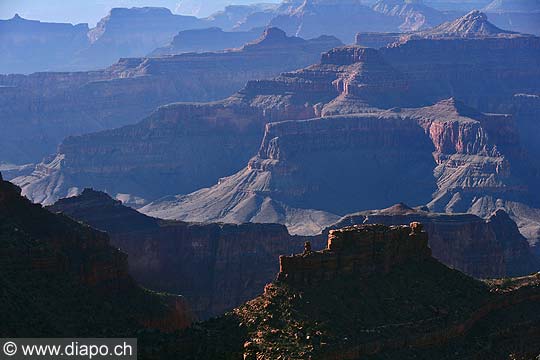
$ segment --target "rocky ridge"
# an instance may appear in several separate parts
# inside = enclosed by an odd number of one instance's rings
[[[411,359],[418,357],[448,359],[475,357],[502,359],[512,356],[535,357],[539,340],[538,321],[539,280],[537,275],[503,281],[477,281],[442,265],[429,256],[426,234],[422,231],[421,224],[415,223],[410,226],[394,227],[371,225],[336,230],[329,235],[327,249],[316,252],[307,247],[303,254],[281,258],[282,269],[276,281],[266,286],[264,294],[217,319],[203,323],[197,328],[185,333],[171,351],[182,352],[188,359],[204,357],[211,358],[216,354],[233,359],[267,358],[374,359],[392,358]],[[214,341],[209,339],[219,339],[224,336],[228,341]],[[526,336],[527,342],[520,341],[522,336]]]
[[[188,52],[200,52],[221,51],[227,49],[236,48],[240,47],[249,42],[256,40],[260,35],[260,29],[245,31],[224,31],[220,28],[216,27],[211,28],[180,31],[167,46],[158,48],[148,55],[153,57],[167,55],[175,55]]]
[[[383,14],[400,18],[404,21],[399,27],[399,30],[404,32],[415,31],[436,26],[451,19],[455,18],[457,14],[453,13],[444,13],[426,5],[421,1],[386,0],[380,0],[373,5],[372,9]]]
[[[359,204],[366,203],[365,209],[387,207],[399,200],[415,205],[428,204],[434,210],[440,212],[472,212],[488,218],[497,208],[506,208],[514,220],[521,221],[510,208],[521,204],[534,208],[537,202],[528,189],[536,178],[525,148],[518,137],[521,119],[492,113],[512,111],[518,93],[531,94],[538,92],[540,39],[532,36],[435,39],[411,39],[402,44],[378,50],[349,45],[324,53],[319,64],[284,74],[272,80],[251,81],[239,92],[225,101],[208,104],[175,104],[162,108],[152,117],[135,126],[68,140],[63,144],[54,164],[61,164],[56,168],[48,166],[34,178],[17,179],[24,185],[25,195],[47,202],[88,185],[106,190],[114,196],[124,192],[148,201],[173,193],[181,194],[217,183],[222,184],[184,197],[160,199],[161,205],[147,211],[165,211],[171,204],[167,217],[182,218],[182,212],[174,213],[174,202],[190,207],[190,215],[194,221],[201,209],[197,204],[213,201],[205,210],[207,218],[241,222],[251,219],[284,223],[292,229],[296,220],[287,217],[299,209],[311,211],[307,225],[315,233],[321,229],[320,220],[332,223],[336,216],[360,210]],[[333,159],[332,165],[346,166],[339,156],[348,151],[351,157],[364,146],[364,157],[369,153],[370,134],[361,129],[376,129],[382,138],[372,146],[389,143],[402,159],[392,166],[374,157],[367,163],[395,173],[396,168],[403,169],[403,174],[422,173],[425,181],[404,197],[376,201],[370,190],[339,186],[338,193],[346,193],[345,200],[358,191],[368,194],[338,208],[331,204],[338,198],[310,197],[322,188],[335,188],[338,181],[325,180],[321,185],[310,179],[327,178],[321,171],[326,165],[321,159]],[[241,169],[257,151],[265,124],[282,120],[296,120],[268,126],[276,135],[268,134],[258,159],[240,173],[228,178],[218,179]],[[159,182],[161,187],[145,186],[142,191],[122,183],[123,192],[108,180],[112,173],[117,179],[127,174],[137,180],[137,186]],[[348,137],[342,124],[354,125],[366,141],[363,145]],[[306,152],[303,147],[307,135],[314,140],[305,149],[319,149],[320,159]],[[306,178],[306,185],[298,169],[311,169],[316,177]],[[149,134],[153,146],[149,148],[135,134]],[[387,183],[392,191],[401,187],[392,185],[392,175],[373,184]],[[88,167],[90,155],[108,166]],[[211,144],[193,140],[192,135],[204,133]],[[415,145],[413,149],[401,151],[407,135]],[[170,153],[175,149],[173,158],[166,161],[148,161]],[[327,142],[337,150],[332,154],[323,149]],[[67,178],[84,174],[85,183]],[[167,177],[160,175],[155,166],[167,169]],[[166,183],[171,174],[179,174],[174,183]],[[296,192],[278,190],[291,187],[293,178]],[[61,186],[47,186],[62,178]],[[200,164],[219,164],[217,169]],[[224,200],[225,193],[231,196],[230,203]],[[243,204],[232,194],[241,194]],[[218,202],[209,199],[219,193]],[[56,194],[44,189],[58,189]],[[286,142],[295,135],[295,142]]]
[[[148,328],[173,331],[189,326],[194,318],[184,298],[177,296],[152,293],[139,287],[128,274],[127,256],[109,244],[109,239],[106,234],[76,222],[62,215],[55,215],[21,196],[19,188],[0,178],[0,216],[2,223],[0,234],[3,249],[0,259],[3,271],[0,281],[4,290],[2,297],[3,306],[1,311],[3,320],[2,335],[23,337],[51,335],[110,336],[135,332],[139,329]]]
[[[144,207],[142,211],[153,216],[187,221],[274,222],[286,224],[293,233],[306,234],[316,233],[333,222],[332,214],[344,215],[361,209],[379,208],[392,205],[397,198],[414,205],[430,204],[431,209],[439,209],[438,204],[447,204],[442,212],[467,212],[466,200],[486,196],[504,196],[525,202],[531,198],[523,184],[519,172],[513,173],[509,161],[520,154],[516,136],[512,136],[512,118],[506,115],[488,115],[477,112],[452,98],[428,107],[351,115],[329,116],[302,121],[288,121],[268,124],[258,155],[250,160],[246,168],[234,175],[221,180],[218,185],[186,195],[162,199]],[[296,214],[315,209],[328,213],[307,217],[320,226],[312,226]],[[324,174],[347,174],[331,179]],[[402,192],[402,184],[408,184],[408,191]],[[468,198],[458,196],[462,193],[467,194]],[[363,166],[350,166],[355,163]],[[391,174],[400,174],[398,178]]]
[[[2,54],[0,61],[0,73],[28,73],[33,72],[37,69],[43,70],[58,70],[58,64],[64,63],[66,58],[73,58],[77,51],[89,45],[89,41],[86,35],[89,29],[87,24],[79,24],[75,25],[62,23],[50,23],[24,19],[16,13],[13,18],[6,20],[0,20],[0,50]]]
[[[330,37],[309,40],[287,37],[279,29],[267,29],[256,42],[238,50],[218,53],[187,54],[157,58],[123,58],[105,70],[86,72],[62,73],[39,73],[26,76],[22,75],[0,76],[0,118],[5,130],[0,136],[4,145],[0,154],[0,159],[18,164],[39,161],[56,150],[57,145],[68,136],[119,127],[138,121],[151,113],[158,106],[177,101],[207,101],[225,98],[243,87],[248,80],[272,78],[283,71],[292,70],[313,63],[320,57],[320,53],[341,44],[337,39]]]
[[[349,226],[367,224],[404,225],[414,222],[421,222],[429,236],[429,244],[434,257],[446,265],[456,269],[476,278],[496,278],[508,276],[519,276],[537,271],[540,267],[539,260],[533,255],[525,237],[519,231],[517,226],[503,210],[498,210],[486,220],[471,214],[449,214],[428,212],[426,208],[413,208],[401,203],[385,209],[368,211],[347,215],[331,226],[330,229],[338,229]]]
[[[153,290],[184,294],[199,319],[204,319],[221,314],[260,294],[265,284],[271,281],[278,269],[277,258],[282,254],[299,252],[303,245],[303,238],[290,236],[285,226],[274,224],[202,224],[166,221],[148,217],[112,199],[104,193],[86,189],[78,196],[61,200],[47,208],[51,211],[64,214],[108,233],[112,244],[128,254],[130,259],[129,271],[136,281]],[[322,241],[317,238],[311,238],[314,248],[322,248]]]
[[[510,31],[502,30],[488,21],[488,16],[485,14],[477,10],[473,10],[464,16],[453,21],[444,23],[431,29],[417,32],[410,36],[414,38],[427,38],[431,39],[444,38],[475,38],[496,37],[519,36],[523,36]]]

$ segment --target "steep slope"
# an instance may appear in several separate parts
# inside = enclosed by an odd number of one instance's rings
[[[390,16],[401,18],[403,22],[399,27],[402,32],[417,31],[421,29],[428,28],[438,25],[454,17],[455,14],[446,14],[423,4],[422,1],[390,0],[381,0],[373,5],[373,10],[384,14]]]
[[[536,356],[540,339],[538,310],[540,306],[539,280],[537,276],[499,281],[480,282],[448,268],[433,259],[427,246],[427,236],[419,223],[410,226],[388,227],[377,225],[348,228],[333,231],[329,235],[327,248],[319,253],[307,250],[302,254],[280,257],[280,270],[277,281],[266,286],[264,294],[227,314],[187,332],[172,346],[171,352],[183,353],[186,359],[223,357],[229,359],[283,358],[304,359],[453,359],[476,358],[505,359],[509,357],[528,358]]]
[[[87,189],[79,196],[60,200],[48,209],[54,212],[59,212],[108,232],[112,244],[128,254],[130,261],[130,273],[138,282],[151,289],[184,294],[198,317],[203,319],[221,314],[260,294],[265,284],[272,280],[278,268],[275,260],[281,254],[299,252],[303,245],[303,238],[290,236],[284,226],[273,224],[253,224],[235,225],[213,224],[193,224],[160,220],[148,217],[110,198],[104,193]],[[313,245],[322,249],[322,241],[312,238]]]
[[[109,337],[126,333],[135,334],[137,330],[144,328],[155,328],[168,331],[173,331],[188,326],[193,318],[184,299],[177,296],[158,295],[138,287],[127,273],[128,268],[126,255],[110,245],[107,235],[63,216],[52,214],[38,205],[32,204],[20,194],[20,188],[0,178],[0,216],[2,225],[0,229],[2,275],[0,281],[3,290],[1,296],[3,305],[0,311],[3,321],[0,333],[4,336],[30,337],[35,336],[64,336]]]
[[[0,73],[29,73],[37,71],[48,71],[60,69],[67,58],[73,58],[76,52],[90,44],[86,35],[89,29],[87,24],[80,24],[76,25],[60,23],[48,23],[24,19],[17,14],[11,20],[0,20],[0,51],[3,55],[0,59]]]
[[[360,210],[390,206],[398,199],[416,206],[431,202],[430,206],[452,212],[466,212],[479,197],[486,196],[524,202],[534,201],[533,193],[527,191],[524,180],[518,170],[514,171],[510,161],[519,155],[516,130],[510,116],[502,115],[488,115],[477,112],[450,98],[429,107],[414,109],[401,109],[343,116],[329,116],[303,121],[289,121],[268,124],[258,155],[250,160],[248,166],[233,176],[223,179],[215,186],[186,195],[162,199],[144,207],[142,211],[156,217],[193,221],[260,222],[276,222],[286,224],[293,233],[306,234],[318,231],[332,220],[331,214],[344,214]],[[310,213],[312,208],[330,213],[311,218],[313,225],[296,216],[297,211]]]
[[[179,31],[207,27],[204,21],[192,16],[173,15],[168,8],[143,7],[139,8],[132,8],[114,8],[92,29],[87,33],[91,43],[87,48],[80,51],[74,60],[74,64],[80,68],[96,69],[110,65],[123,57],[133,57],[144,56],[158,47],[166,45]]]
[[[377,12],[365,5],[359,0],[336,1],[332,0],[304,0],[306,1],[284,3],[279,11],[278,15],[271,20],[270,25],[282,28],[289,34],[293,34],[303,37],[312,37],[319,36],[324,34],[336,36],[345,43],[351,43],[357,31],[395,31],[401,23],[401,19],[398,17],[387,16]]]
[[[533,256],[526,239],[519,231],[516,225],[503,210],[498,210],[486,220],[471,214],[447,214],[430,212],[423,208],[411,208],[401,203],[385,209],[368,211],[347,215],[330,228],[337,229],[348,226],[367,224],[403,225],[415,222],[421,222],[429,236],[429,245],[432,250],[434,257],[446,265],[478,278],[484,278],[527,275],[540,269],[540,261]]]
[[[429,38],[433,39],[440,38],[474,38],[497,37],[512,36],[513,32],[502,30],[488,21],[487,15],[477,10],[473,10],[464,16],[453,21],[444,23],[431,29],[414,33],[411,37],[416,38]]]
[[[324,54],[319,64],[282,75],[272,80],[250,81],[244,89],[225,101],[207,104],[174,104],[160,109],[153,116],[134,126],[65,140],[55,161],[40,165],[33,176],[17,179],[25,194],[38,201],[50,203],[56,199],[89,186],[105,190],[115,197],[119,194],[129,194],[147,201],[171,194],[183,194],[217,183],[218,179],[240,170],[257,151],[266,123],[284,120],[297,120],[343,114],[373,113],[398,106],[405,108],[425,107],[452,96],[485,112],[508,111],[514,102],[516,92],[533,94],[540,91],[540,38],[527,36],[462,39],[411,39],[402,44],[379,50],[350,46],[335,49]],[[477,115],[464,107],[457,109],[450,103],[424,109],[429,114],[406,112],[417,119],[404,126],[406,133],[425,133],[427,124],[432,124],[433,134],[420,136],[424,144],[441,142],[445,156],[437,171],[442,171],[440,190],[450,189],[444,184],[471,176],[473,181],[467,189],[480,184],[479,191],[489,190],[489,186],[498,184],[507,177],[504,159],[519,158],[521,146],[512,117]],[[433,170],[433,145],[420,155],[428,161],[413,164]],[[528,160],[522,158],[513,164],[523,164],[523,169],[514,170],[520,179],[531,178]],[[370,126],[390,126],[391,120],[379,122],[376,114],[365,116],[372,119]],[[433,189],[432,175],[427,177],[428,186],[417,189],[428,195]],[[368,208],[388,207],[400,199],[388,199],[388,203],[374,204]],[[455,168],[465,171],[463,176],[456,172],[456,178],[444,178]],[[382,117],[405,118],[397,110]],[[478,162],[481,169],[478,181],[474,178]],[[471,113],[475,121],[460,121]],[[496,208],[486,208],[485,215],[489,216]],[[460,161],[471,161],[471,165],[460,166]],[[133,178],[133,183],[115,180]],[[520,187],[511,185],[508,194]],[[299,137],[297,143],[300,148],[304,139]],[[468,207],[463,206],[455,210],[464,212]],[[341,214],[360,210],[354,207]],[[311,124],[327,122],[316,119]],[[324,154],[324,142],[319,150]],[[338,124],[338,119],[327,123]],[[515,198],[522,201],[525,195]],[[420,204],[411,196],[415,205]]]
[[[272,28],[263,33],[254,43],[237,50],[218,53],[188,54],[156,58],[125,58],[105,70],[90,72],[60,73],[42,73],[25,76],[0,76],[0,122],[5,130],[0,135],[0,140],[4,146],[0,152],[0,160],[15,163],[36,162],[55,151],[58,144],[67,136],[114,128],[139,121],[152,112],[157,106],[176,101],[208,101],[225,98],[242,88],[248,80],[272,78],[282,72],[296,69],[317,61],[321,53],[341,43],[334,38],[328,37],[310,40],[286,37],[283,32]]]

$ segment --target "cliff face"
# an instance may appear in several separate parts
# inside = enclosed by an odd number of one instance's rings
[[[148,288],[182,294],[188,299],[198,317],[203,318],[218,315],[260,294],[265,284],[271,281],[278,269],[278,265],[275,260],[282,254],[298,252],[302,248],[303,238],[290,236],[284,226],[278,225],[247,224],[243,225],[206,224],[193,224],[178,222],[166,222],[148,217],[115,201],[103,193],[86,189],[80,196],[61,200],[49,208],[52,212],[61,212],[73,218],[108,232],[112,243],[128,254],[130,259],[130,272],[136,280]],[[312,238],[314,248],[322,246],[322,242],[316,238]]]
[[[392,16],[400,18],[403,22],[399,27],[400,30],[404,32],[411,31],[416,31],[421,29],[428,28],[438,25],[450,19],[455,17],[456,14],[452,13],[444,13],[425,5],[420,1],[386,0],[379,0],[373,6],[373,10],[384,14],[388,16]]]
[[[146,327],[170,331],[186,327],[192,322],[192,315],[184,299],[180,297],[160,296],[139,288],[128,274],[127,256],[109,244],[109,239],[106,234],[80,224],[62,215],[55,215],[21,197],[19,188],[8,182],[0,180],[0,216],[3,225],[0,235],[3,250],[0,259],[5,276],[0,279],[3,288],[9,290],[3,297],[2,316],[4,320],[2,334],[11,336],[48,335],[92,335],[118,334]],[[104,302],[112,306],[103,307]]]
[[[171,351],[184,354],[184,358],[195,359],[202,354],[207,358],[213,358],[215,353],[225,357],[250,359],[283,357],[329,359],[388,358],[406,359],[415,357],[445,359],[476,357],[482,358],[503,359],[511,355],[527,357],[535,356],[540,335],[538,331],[539,279],[535,275],[522,278],[480,282],[448,268],[431,258],[426,234],[418,222],[409,226],[387,227],[380,225],[367,225],[337,230],[330,233],[327,248],[318,252],[310,251],[308,245],[304,254],[281,258],[281,270],[277,281],[266,286],[264,294],[217,319],[203,323],[196,329],[180,338]],[[527,341],[523,342],[519,335],[507,336],[513,332],[526,335]],[[213,341],[225,337],[228,341]]]
[[[76,25],[60,23],[49,23],[24,19],[17,14],[11,20],[0,20],[0,50],[2,54],[0,61],[0,73],[30,73],[38,70],[45,71],[58,69],[59,63],[63,64],[66,58],[72,58],[77,51],[90,44],[86,35],[89,29],[87,24],[80,24]]]
[[[345,214],[364,208],[379,208],[392,205],[396,198],[419,206],[434,199],[442,200],[447,193],[465,191],[470,194],[505,193],[525,200],[528,192],[513,183],[521,179],[511,171],[507,157],[518,147],[512,134],[512,119],[507,116],[486,115],[474,111],[451,98],[429,107],[414,109],[404,109],[353,115],[326,117],[304,121],[290,121],[268,124],[258,155],[250,160],[248,166],[233,176],[223,179],[215,186],[187,195],[158,201],[145,207],[142,211],[157,217],[180,219],[190,221],[265,222],[269,221],[284,223],[295,233],[306,234],[313,230],[295,213],[304,209],[317,209],[333,214]],[[503,132],[508,135],[498,140],[498,129],[511,129]],[[321,222],[332,218],[328,216],[320,218],[319,226],[324,227],[330,224]],[[456,206],[455,211],[459,211],[457,199],[452,204]],[[407,184],[408,191],[402,191],[403,184]]]
[[[288,33],[311,37],[323,34],[335,35],[347,44],[352,42],[357,31],[369,32],[376,31],[388,32],[409,31],[437,25],[446,20],[453,18],[458,14],[445,14],[420,3],[400,0],[386,0],[378,1],[371,7],[365,3],[357,0],[336,2],[332,1],[310,1],[285,2],[277,9],[275,17],[271,19],[270,24],[284,28]]]
[[[216,51],[241,47],[241,46],[258,38],[260,34],[257,30],[245,31],[224,31],[220,28],[216,27],[193,30],[187,30],[179,32],[168,45],[157,49],[151,52],[149,56],[174,55],[189,52],[203,52]]]
[[[363,209],[387,207],[401,199],[415,206],[427,203],[438,212],[470,212],[487,217],[499,207],[505,208],[516,221],[519,206],[537,207],[537,200],[529,190],[537,178],[531,170],[518,137],[520,118],[503,115],[486,115],[463,105],[462,101],[488,113],[512,111],[516,93],[534,94],[539,91],[540,38],[516,34],[487,36],[480,31],[478,36],[459,38],[454,31],[444,38],[411,38],[394,46],[379,50],[350,46],[334,49],[324,54],[319,64],[282,75],[272,80],[250,81],[243,90],[223,102],[206,104],[176,104],[161,109],[150,118],[134,126],[66,140],[55,160],[40,166],[33,176],[16,179],[28,196],[47,203],[87,186],[105,189],[112,195],[129,194],[136,206],[165,195],[182,194],[220,182],[218,186],[183,197],[165,199],[147,211],[170,218],[191,220],[264,221],[284,223],[296,234],[303,225],[316,233],[342,215]],[[223,180],[218,179],[238,171],[257,150],[265,123],[283,120],[302,120],[320,117],[309,121],[270,125],[261,153],[242,172]],[[484,17],[471,15],[456,22],[458,30],[470,35],[487,28]],[[327,179],[330,164],[353,175],[360,187],[345,179]],[[271,39],[245,47],[245,52],[253,51],[263,44],[273,50],[275,42]],[[404,193],[394,173],[399,173],[414,186]],[[366,171],[346,166],[362,158]],[[326,195],[329,188],[346,200],[341,202]],[[381,185],[396,197],[370,190]],[[112,181],[112,177],[137,179],[133,183]],[[330,115],[361,114],[339,119]],[[354,138],[347,134],[348,127],[360,137]],[[309,214],[307,223],[303,223],[301,214]],[[441,101],[453,95],[455,100]]]
[[[144,56],[153,50],[168,43],[178,31],[205,27],[205,22],[193,16],[185,16],[173,14],[166,8],[146,7],[134,8],[114,8],[92,29],[87,33],[91,43],[89,47],[81,51],[74,62],[80,66],[97,68],[107,66],[122,57],[131,57]]]
[[[257,41],[239,50],[219,53],[188,54],[161,58],[124,58],[105,70],[86,72],[64,73],[42,73],[25,76],[0,76],[0,89],[4,95],[0,104],[0,117],[5,128],[0,137],[4,146],[0,154],[2,160],[16,163],[35,162],[54,152],[57,146],[65,137],[117,127],[138,121],[151,113],[158,106],[177,101],[207,101],[225,98],[244,86],[248,80],[272,78],[282,72],[302,67],[317,61],[321,52],[341,44],[338,40],[330,37],[308,40],[287,37],[277,29],[269,29]]]
[[[413,222],[421,222],[429,236],[429,245],[435,258],[447,265],[477,278],[516,276],[532,273],[539,268],[539,263],[532,253],[525,237],[521,235],[516,225],[503,210],[499,210],[486,220],[471,214],[448,214],[434,213],[419,209],[413,209],[403,204],[399,204],[386,209],[363,212],[346,216],[330,228],[337,229],[347,226],[365,224],[403,225]]]

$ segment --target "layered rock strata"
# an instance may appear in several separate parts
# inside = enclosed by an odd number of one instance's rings
[[[353,274],[367,277],[376,273],[388,273],[395,267],[413,259],[420,260],[431,257],[431,252],[427,245],[428,237],[420,223],[411,223],[410,226],[390,227],[371,225],[363,225],[329,231],[327,248],[321,251],[312,251],[308,245],[302,255],[280,257],[280,270],[277,279],[287,283],[300,283],[305,284],[322,281],[330,281],[345,275]]]
[[[413,222],[421,222],[429,236],[430,241],[429,245],[435,258],[447,265],[477,278],[486,278],[524,275],[537,271],[540,267],[539,260],[533,255],[525,237],[519,231],[516,225],[503,210],[498,210],[486,220],[471,214],[452,214],[434,213],[418,208],[411,208],[403,204],[398,204],[386,209],[370,211],[347,215],[330,228],[338,229],[346,226],[368,224],[403,225]]]
[[[304,238],[290,236],[285,226],[273,224],[251,224],[237,225],[215,224],[194,224],[160,220],[148,217],[112,199],[104,193],[86,189],[80,196],[61,200],[47,209],[56,212],[60,212],[108,233],[113,244],[129,255],[129,264],[130,274],[139,282],[150,289],[184,294],[200,319],[218,315],[235,307],[261,293],[265,284],[271,281],[278,269],[277,259],[280,254],[298,252],[302,247]],[[323,247],[322,238],[310,238],[315,250]]]
[[[0,139],[4,145],[0,153],[0,160],[19,164],[29,162],[37,162],[55,151],[59,143],[67,136],[114,128],[140,121],[161,105],[178,101],[210,101],[224,98],[239,90],[250,80],[271,78],[285,71],[293,70],[316,62],[322,52],[341,44],[337,39],[330,37],[308,40],[286,36],[280,29],[269,28],[256,40],[239,49],[217,53],[187,54],[155,58],[123,58],[106,69],[97,71],[64,73],[38,73],[30,75],[12,75],[0,76],[0,122],[5,130],[0,135]]]
[[[431,258],[426,235],[417,223],[410,226],[394,227],[371,225],[341,229],[330,234],[327,249],[320,252],[310,252],[308,246],[303,255],[281,258],[282,271],[275,282],[266,286],[264,294],[213,321],[204,323],[197,329],[182,337],[172,348],[190,360],[202,354],[211,359],[216,354],[233,358],[278,358],[282,357],[334,359],[383,358],[413,358],[418,357],[446,359],[476,357],[502,359],[512,356],[527,358],[536,356],[540,339],[538,310],[540,297],[540,281],[537,274],[520,278],[480,282],[448,268]],[[226,342],[209,340],[225,338]]]

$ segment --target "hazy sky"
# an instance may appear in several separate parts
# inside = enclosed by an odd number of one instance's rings
[[[52,22],[87,23],[92,27],[102,18],[106,15],[111,8],[116,7],[160,6],[169,8],[175,13],[190,14],[200,16],[206,16],[213,12],[220,9],[229,4],[244,4],[266,2],[279,2],[279,0],[0,0],[0,19],[11,19],[16,12],[23,18]]]

